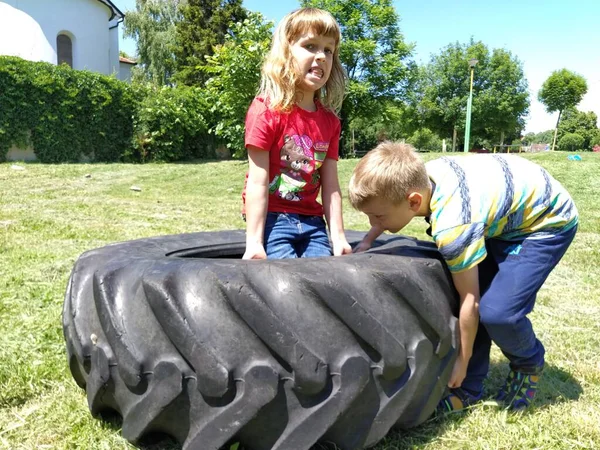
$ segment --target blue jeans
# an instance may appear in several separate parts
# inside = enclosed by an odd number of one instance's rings
[[[535,240],[536,234],[524,239],[512,241],[504,241],[497,239],[486,240],[487,257],[479,264],[480,302],[479,310],[480,322],[466,376],[461,386],[474,393],[483,391],[483,380],[488,376],[491,342],[495,343],[509,360],[511,369],[527,372],[537,367],[543,366],[545,350],[542,344],[536,337],[530,321],[526,316],[533,310],[537,293],[550,273],[558,263],[571,243],[577,230],[577,226],[554,236]]]
[[[324,219],[320,216],[310,216],[295,214],[269,212],[266,217],[264,241],[268,259],[276,259],[306,257],[332,256],[332,253]]]

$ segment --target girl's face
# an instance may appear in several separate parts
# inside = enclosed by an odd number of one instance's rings
[[[333,58],[335,47],[335,42],[334,38],[321,35],[316,35],[310,32],[300,36],[290,47],[292,56],[300,72],[300,76],[297,89],[301,92],[308,94],[311,98],[315,91],[323,87],[327,81],[330,75],[333,63]]]

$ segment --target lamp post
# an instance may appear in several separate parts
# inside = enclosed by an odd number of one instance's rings
[[[470,75],[470,88],[467,106],[467,110],[465,131],[464,152],[468,152],[469,148],[470,130],[471,116],[472,100],[473,82],[474,72],[474,68],[478,61],[477,59],[469,59]]]

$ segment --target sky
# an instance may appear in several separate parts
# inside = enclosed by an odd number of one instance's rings
[[[439,54],[442,49],[452,42],[466,43],[472,38],[476,41],[482,41],[490,49],[503,48],[509,51],[522,62],[525,76],[528,81],[531,104],[524,132],[539,132],[555,128],[558,113],[548,114],[537,98],[538,90],[553,71],[564,68],[582,75],[587,81],[588,91],[578,107],[581,111],[594,111],[600,118],[600,0],[506,0],[502,1],[460,0],[395,0],[393,4],[400,17],[400,28],[406,42],[415,43],[413,59],[420,64],[428,62],[432,54]],[[295,0],[244,0],[244,6],[249,10],[261,12],[266,18],[276,23],[287,13],[299,7],[300,3]],[[131,55],[136,53],[135,41],[123,38],[121,33],[120,49]],[[112,0],[124,12],[135,9],[135,0]],[[464,77],[468,77],[467,66]]]

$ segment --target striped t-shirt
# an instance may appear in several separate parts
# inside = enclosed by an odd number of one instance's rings
[[[478,154],[472,155],[444,157],[426,163],[427,172],[434,185],[430,204],[431,212],[430,221],[432,235],[451,272],[460,272],[473,267],[486,258],[485,238],[511,240],[528,236],[532,238],[543,238],[574,227],[578,222],[578,212],[570,195],[546,170],[534,163],[515,155],[498,155]]]

